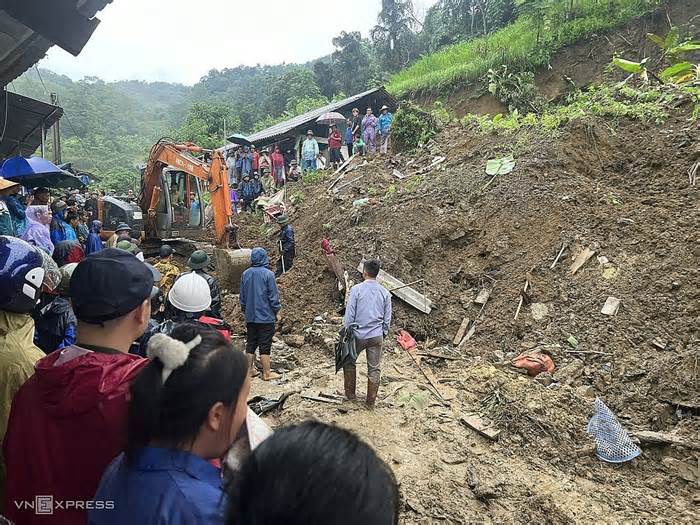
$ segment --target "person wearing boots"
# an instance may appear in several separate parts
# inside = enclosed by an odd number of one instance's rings
[[[344,326],[348,329],[353,328],[358,354],[365,349],[367,353],[368,379],[366,404],[369,408],[373,408],[377,397],[380,381],[381,371],[382,347],[384,338],[388,335],[392,316],[391,294],[376,279],[380,270],[380,263],[375,258],[365,261],[363,269],[363,282],[352,287],[349,298],[344,319]],[[348,400],[353,400],[356,396],[356,368],[355,363],[346,363],[344,367],[344,376],[345,394]]]
[[[295,255],[295,242],[294,231],[292,227],[289,223],[289,217],[285,214],[281,214],[276,219],[277,224],[280,226],[278,245],[280,248],[280,260],[278,260],[277,269],[275,275],[277,278],[291,269]]]
[[[240,295],[241,310],[245,316],[247,328],[247,344],[246,349],[251,370],[256,351],[259,347],[260,358],[263,368],[263,379],[267,381],[280,377],[271,371],[271,360],[270,356],[272,341],[275,331],[275,325],[277,318],[277,314],[281,308],[280,298],[274,274],[269,269],[269,258],[264,248],[257,247],[252,250],[251,257],[251,267],[244,271],[241,278]]]

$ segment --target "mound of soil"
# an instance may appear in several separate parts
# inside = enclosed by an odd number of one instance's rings
[[[403,523],[462,523],[475,520],[566,522],[590,521],[697,520],[697,479],[678,470],[682,464],[697,475],[697,454],[689,447],[643,445],[643,456],[627,464],[609,465],[596,458],[585,428],[596,396],[602,398],[628,430],[659,430],[698,444],[700,394],[698,387],[698,188],[689,185],[688,169],[700,156],[700,129],[681,105],[662,126],[631,121],[580,121],[550,134],[524,130],[509,136],[486,135],[457,126],[445,130],[427,147],[410,155],[366,158],[338,183],[339,193],[328,192],[332,178],[290,189],[304,197],[290,212],[298,244],[294,268],[279,280],[283,305],[283,334],[305,335],[304,344],[294,352],[297,364],[280,386],[254,382],[254,394],[270,394],[288,389],[328,391],[341,387],[342,378],[332,376],[332,348],[343,300],[319,246],[327,237],[353,280],[361,279],[355,268],[363,257],[379,257],[384,270],[406,283],[423,279],[414,287],[436,304],[428,315],[395,298],[392,334],[405,328],[419,341],[419,350],[450,354],[453,359],[425,358],[441,382],[457,390],[457,398],[447,405],[438,399],[408,356],[389,341],[378,408],[373,414],[353,405],[325,405],[292,396],[282,412],[267,419],[274,426],[314,417],[353,429],[370,442],[394,469],[401,484]],[[556,365],[554,372],[533,378],[521,375],[509,365],[512,358],[532,348],[549,354]],[[260,218],[248,215],[239,218],[241,243],[245,246],[264,245],[274,256],[275,228],[260,227]],[[493,420],[502,433],[494,443],[460,424],[460,415],[471,411]],[[511,173],[492,177],[485,174],[486,160],[513,153],[517,165]],[[474,336],[455,349],[451,341],[464,317],[477,320]],[[586,247],[596,253],[573,274],[572,263]],[[621,300],[615,316],[600,313],[609,296]],[[484,309],[473,301],[484,287],[492,291]],[[331,321],[320,327],[317,315]]]

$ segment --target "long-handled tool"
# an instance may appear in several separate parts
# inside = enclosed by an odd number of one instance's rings
[[[281,262],[282,268],[282,273],[286,273],[285,262],[284,258],[283,245],[281,240],[279,240],[278,243],[280,251]]]

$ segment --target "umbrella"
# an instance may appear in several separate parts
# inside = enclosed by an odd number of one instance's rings
[[[342,114],[335,112],[328,112],[323,114],[315,121],[320,124],[324,124],[328,125],[344,123],[347,119]]]
[[[227,138],[228,141],[237,144],[251,146],[253,145],[251,141],[249,140],[244,136],[240,134],[234,134]]]
[[[31,188],[42,186],[52,188],[80,188],[84,187],[83,182],[78,178],[62,170],[57,166],[51,162],[41,157],[31,157],[27,158],[19,156],[15,156],[7,159],[3,164],[0,173],[3,178],[16,182],[26,187]]]

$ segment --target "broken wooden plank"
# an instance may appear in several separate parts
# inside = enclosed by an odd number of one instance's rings
[[[650,343],[652,346],[660,350],[666,350],[667,346],[667,343],[662,339],[658,337],[655,337]]]
[[[461,423],[475,431],[484,437],[493,441],[497,440],[500,434],[500,430],[496,428],[490,423],[484,420],[479,416],[475,414],[463,416],[459,419]]]
[[[682,438],[672,434],[664,432],[648,431],[636,431],[631,434],[638,439],[643,444],[674,445],[680,446],[693,449],[700,449],[700,443],[695,443],[687,441]]]
[[[331,404],[342,405],[342,401],[338,401],[338,400],[315,396],[302,394],[300,397],[304,399],[323,403]]]
[[[523,304],[525,295],[527,292],[529,285],[530,287],[530,283],[528,279],[527,278],[524,285],[523,291],[520,295],[519,303],[514,316],[514,320],[517,320],[518,317]]]
[[[392,173],[392,175],[400,180],[407,178],[407,176],[402,174],[399,170],[395,169],[394,169]]]
[[[458,346],[461,342],[464,337],[469,326],[470,319],[466,317],[462,320],[457,332],[454,337],[453,341],[453,345]]]
[[[420,311],[428,314],[432,311],[433,303],[425,296],[409,286],[382,270],[381,269],[377,277],[377,281],[395,296],[409,304]],[[365,260],[363,259],[358,266],[357,270],[362,274]]]
[[[363,178],[366,174],[363,174],[359,176],[346,183],[339,186],[333,189],[333,193],[338,193],[343,189],[349,186]]]
[[[417,351],[417,348],[414,346],[405,350],[412,358],[418,367],[430,384],[444,401],[450,401],[456,397],[456,391],[453,389],[444,385],[440,384],[437,378],[429,367],[421,364],[421,358]]]
[[[620,299],[612,296],[609,296],[606,301],[602,309],[601,308],[601,313],[608,316],[615,316],[619,309],[620,303]]]
[[[596,252],[592,249],[590,247],[586,247],[576,258],[570,268],[570,272],[572,275],[576,273]]]

